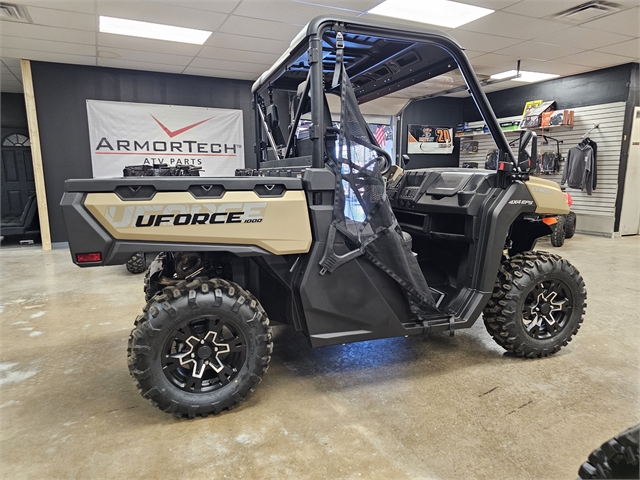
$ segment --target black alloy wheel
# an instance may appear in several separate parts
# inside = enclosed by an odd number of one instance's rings
[[[235,408],[254,390],[267,370],[273,346],[267,314],[254,296],[235,283],[218,278],[201,277],[189,282],[183,280],[172,286],[166,287],[147,302],[142,315],[138,316],[129,339],[128,352],[129,370],[140,393],[155,406],[178,417],[206,416]]]
[[[569,342],[578,331],[582,322],[586,306],[586,290],[584,282],[578,270],[566,260],[557,255],[544,252],[529,251],[518,254],[503,260],[498,272],[492,296],[483,312],[483,316],[486,328],[496,342],[508,352],[514,355],[527,358],[546,357],[557,352]]]
[[[236,378],[246,359],[246,341],[243,334],[233,323],[222,317],[205,317],[205,318],[189,321],[175,329],[166,342],[162,358],[162,366],[164,374],[170,382],[182,390],[193,393],[203,393],[216,390],[228,384]]]
[[[570,288],[561,280],[555,278],[537,283],[525,299],[522,311],[522,320],[526,333],[536,339],[547,339],[558,335],[566,325],[572,312],[573,298]]]

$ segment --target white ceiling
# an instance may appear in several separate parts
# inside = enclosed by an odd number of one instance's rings
[[[33,24],[0,21],[0,86],[2,91],[22,92],[19,58],[45,61],[251,80],[255,79],[275,61],[305,24],[316,15],[329,14],[353,17],[362,16],[390,21],[365,12],[382,0],[53,0],[7,0],[26,6]],[[551,19],[552,15],[585,2],[587,0],[460,0],[466,3],[492,8],[497,12],[455,29],[445,29],[466,49],[477,74],[488,75],[514,69],[519,59],[523,69],[565,76],[620,64],[640,61],[640,0],[611,0],[621,6],[621,12],[578,25]],[[213,31],[213,35],[201,46],[97,33],[98,15],[103,15]],[[488,87],[489,91],[523,85],[509,81]],[[428,91],[412,93],[432,93],[433,84]]]

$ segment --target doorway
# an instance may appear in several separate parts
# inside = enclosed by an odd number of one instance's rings
[[[37,207],[34,176],[28,130],[16,128],[3,128],[0,138],[1,152],[0,177],[1,207],[0,240],[3,246],[20,243],[33,244],[39,235],[39,221],[37,213]]]
[[[640,234],[640,107],[635,107],[634,112],[626,171],[620,221],[620,235],[636,235]]]

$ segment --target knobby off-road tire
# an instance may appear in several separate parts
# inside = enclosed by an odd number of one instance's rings
[[[145,272],[147,266],[145,254],[140,252],[136,252],[126,263],[126,267],[129,272],[133,274],[137,274]]]
[[[587,461],[579,468],[579,479],[636,479],[640,478],[640,467],[639,463],[640,449],[639,445],[640,437],[640,425],[635,426],[626,430],[604,443],[590,454]]]
[[[571,239],[575,234],[577,223],[577,218],[575,212],[571,212],[565,216],[565,228],[564,226],[565,233],[565,239]]]
[[[198,278],[188,283],[184,281],[166,288],[147,303],[143,314],[137,318],[129,340],[128,353],[129,370],[139,391],[155,406],[178,417],[217,414],[238,405],[254,390],[268,368],[272,346],[268,316],[254,296],[234,283],[219,279]]]
[[[565,225],[566,221],[565,216],[561,215],[557,217],[557,222],[552,228],[552,232],[550,236],[551,244],[555,247],[560,247],[564,244],[565,238]]]
[[[148,302],[150,300],[162,289],[158,279],[162,274],[162,270],[156,272],[152,272],[152,267],[146,270],[144,281],[144,285],[143,289],[145,296],[145,302]],[[166,258],[164,252],[157,255],[152,263],[157,261],[164,262]]]
[[[586,289],[581,275],[569,262],[554,254],[529,251],[514,256],[503,261],[500,267],[492,296],[483,312],[484,323],[488,331],[497,343],[510,353],[526,358],[545,357],[558,351],[569,342],[580,327],[586,306]]]

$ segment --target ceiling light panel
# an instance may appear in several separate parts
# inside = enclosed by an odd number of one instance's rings
[[[455,28],[481,18],[494,12],[494,10],[456,2],[447,0],[431,0],[428,2],[417,2],[414,0],[387,0],[379,5],[368,11],[368,13],[378,15],[451,28]]]
[[[556,74],[540,73],[538,72],[520,71],[520,77],[510,79],[514,81],[530,83],[540,81],[546,80],[559,77],[560,76]],[[518,70],[512,70],[492,75],[491,75],[490,79],[503,79],[513,77],[518,74]]]
[[[201,45],[208,39],[212,32],[187,28],[131,20],[104,16],[99,16],[99,28],[100,32],[114,34],[168,41]]]

